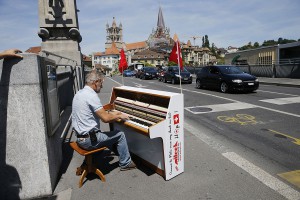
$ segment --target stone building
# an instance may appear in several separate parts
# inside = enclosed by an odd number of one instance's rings
[[[216,58],[212,53],[209,48],[196,46],[192,46],[192,45],[189,39],[187,43],[188,44],[182,44],[181,49],[183,60],[184,60],[186,64],[196,66],[202,66],[206,65],[210,63],[214,63],[216,60]]]
[[[153,66],[153,67],[158,66],[164,66],[167,64],[167,60],[165,55],[162,51],[161,53],[154,51],[148,49],[137,53],[132,56],[132,62],[135,63],[147,63]]]
[[[105,46],[105,50],[111,48],[113,43],[115,43],[116,47],[119,51],[124,47],[123,38],[123,32],[122,23],[120,23],[118,27],[116,24],[116,22],[114,17],[113,16],[113,21],[111,26],[109,26],[108,22],[106,25],[106,33],[107,33]]]
[[[118,64],[120,56],[120,52],[117,47],[115,43],[113,42],[111,46],[111,47],[106,49],[105,52],[97,52],[93,54],[92,63],[93,67],[95,68],[99,68],[99,69],[107,74],[111,72],[112,71],[116,71],[118,68]]]
[[[152,32],[149,36],[147,42],[148,45],[150,49],[154,50],[165,51],[170,52],[172,48],[174,45],[174,41],[170,36],[170,30],[169,28],[165,26],[165,24],[161,7],[159,7],[159,11],[158,15],[157,26],[156,28],[152,30]]]

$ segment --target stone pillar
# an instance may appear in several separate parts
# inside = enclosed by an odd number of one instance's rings
[[[38,33],[39,37],[42,39],[41,50],[50,52],[76,61],[78,65],[82,65],[82,60],[81,51],[79,43],[81,42],[82,38],[80,34],[79,29],[77,14],[76,0],[39,0],[39,23],[40,29]]]
[[[23,59],[13,58],[15,59],[0,60],[0,156],[0,195],[1,199],[24,199],[37,197],[51,195],[55,187],[63,157],[62,156],[62,148],[63,138],[60,138],[61,134],[59,132],[50,136],[47,132],[47,128],[45,100],[45,95],[43,88],[42,67],[40,57],[35,54],[23,54]]]

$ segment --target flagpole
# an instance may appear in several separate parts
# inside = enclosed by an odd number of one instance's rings
[[[124,75],[124,67],[122,66],[121,70],[122,68],[122,84],[124,87],[124,77],[123,79]]]
[[[177,53],[178,65],[179,73],[180,87],[181,93],[182,95],[182,90],[181,79],[181,75],[180,71],[181,73],[180,60],[179,49],[178,44],[179,44],[177,39],[176,43]]]

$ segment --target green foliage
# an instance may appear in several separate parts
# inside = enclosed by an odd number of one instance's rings
[[[202,47],[205,47],[210,48],[210,43],[209,42],[208,35],[204,35],[206,36],[202,37]]]
[[[288,39],[284,39],[280,37],[277,41],[273,40],[264,40],[264,42],[260,46],[258,42],[256,42],[252,45],[250,41],[247,45],[245,45],[239,48],[239,50],[244,50],[257,48],[265,46],[271,46],[279,44],[285,44],[293,42],[296,42],[296,40]],[[297,40],[300,41],[300,39]]]
[[[167,65],[168,66],[177,66],[178,64],[172,61],[169,61]]]
[[[153,67],[153,65],[152,65],[147,62],[142,61],[141,63],[142,63],[147,67]]]

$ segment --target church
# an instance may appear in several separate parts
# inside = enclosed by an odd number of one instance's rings
[[[106,33],[105,52],[99,52],[93,53],[92,58],[92,66],[100,69],[106,71],[107,74],[110,71],[116,71],[118,68],[118,63],[120,55],[120,50],[123,48],[125,52],[126,58],[129,65],[133,63],[148,63],[154,67],[159,66],[166,66],[168,63],[169,54],[173,47],[176,40],[178,40],[178,35],[175,33],[172,39],[170,33],[170,29],[165,24],[161,7],[159,9],[156,28],[153,28],[152,32],[149,36],[147,40],[131,43],[125,43],[123,40],[123,33],[122,22],[118,26],[114,17],[111,25],[106,24]],[[183,60],[186,60],[188,64],[200,63],[204,65],[206,64],[213,58],[209,49],[207,48],[205,49],[197,47],[192,46],[190,41],[188,40],[187,44],[181,42],[181,47],[183,55]]]

